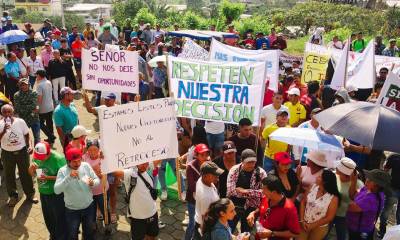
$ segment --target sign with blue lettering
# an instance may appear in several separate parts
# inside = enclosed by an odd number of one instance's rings
[[[260,112],[264,95],[265,77],[265,62],[216,62],[182,59],[184,58],[168,57],[168,69],[170,78],[170,89],[176,100],[177,116],[182,117],[238,124],[241,118],[248,118],[252,121],[254,125],[258,124]]]
[[[213,38],[210,48],[210,61],[229,62],[264,62],[266,65],[266,81],[264,82],[269,82],[269,89],[276,91],[278,90],[279,72],[279,50],[251,50],[234,47],[224,44],[214,39]]]

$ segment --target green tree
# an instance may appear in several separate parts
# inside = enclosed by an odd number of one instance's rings
[[[136,15],[135,19],[135,23],[137,23],[137,24],[141,21],[151,24],[151,26],[154,26],[156,22],[157,19],[156,18],[150,11],[147,7],[140,9]]]
[[[161,1],[161,0],[157,3],[154,1],[148,1],[147,4],[148,9],[149,7],[150,12],[154,14],[158,19],[163,19],[167,18],[168,14],[168,12],[170,9],[170,8],[165,1]]]
[[[204,5],[205,5],[203,0],[186,0],[187,9],[193,11],[201,11],[202,7],[204,7]]]
[[[66,27],[70,31],[73,26],[77,26],[80,32],[81,31],[84,29],[85,25],[85,19],[81,16],[71,13],[66,13],[64,14]],[[57,26],[60,27],[62,26],[62,20],[60,16],[50,16],[49,18],[52,23]],[[40,22],[44,21],[43,20],[43,18],[42,18]]]
[[[113,4],[113,15],[115,20],[119,25],[123,24],[126,18],[134,18],[140,9],[141,9],[147,6],[147,4],[142,0],[128,0],[124,1],[115,1]]]
[[[226,24],[230,24],[233,21],[239,19],[240,15],[243,14],[243,13],[245,9],[245,5],[241,3],[233,3],[228,0],[223,0],[220,4],[220,14],[224,16],[226,20]]]
[[[15,17],[16,19],[20,19],[22,20],[27,13],[27,12],[25,8],[17,8],[13,10],[12,11],[11,15]]]

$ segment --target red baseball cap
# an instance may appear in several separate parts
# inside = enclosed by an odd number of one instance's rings
[[[42,161],[44,160],[50,155],[51,151],[49,143],[45,141],[40,141],[42,142],[37,143],[34,148],[33,157],[34,159]]]
[[[210,151],[207,145],[205,144],[199,144],[195,146],[194,152],[196,153],[200,153],[200,154],[205,152],[209,152]]]
[[[279,152],[274,155],[274,159],[279,163],[284,165],[291,164],[292,162],[292,161],[288,153],[286,152]]]
[[[81,158],[82,156],[82,151],[80,149],[76,148],[71,148],[66,151],[65,156],[67,161],[73,161]]]

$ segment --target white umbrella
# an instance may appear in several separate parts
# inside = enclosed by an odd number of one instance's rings
[[[343,151],[342,145],[337,138],[333,135],[329,135],[322,132],[307,128],[279,128],[271,134],[270,137],[273,140],[284,142],[291,145],[305,147],[309,149],[322,151],[341,152]]]
[[[150,66],[151,67],[157,67],[157,62],[163,62],[165,65],[166,61],[166,55],[160,55],[162,56],[157,56],[151,59],[148,63]]]

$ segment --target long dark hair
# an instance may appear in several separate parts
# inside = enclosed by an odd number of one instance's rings
[[[337,180],[336,176],[332,171],[328,169],[324,169],[322,173],[322,180],[325,191],[339,198],[339,203],[340,204],[341,197],[337,186]]]
[[[211,203],[205,218],[204,221],[203,230],[202,228],[203,235],[207,233],[211,233],[212,230],[215,225],[218,221],[220,217],[220,212],[226,212],[229,204],[231,203],[231,200],[227,198],[222,198],[215,202]]]

